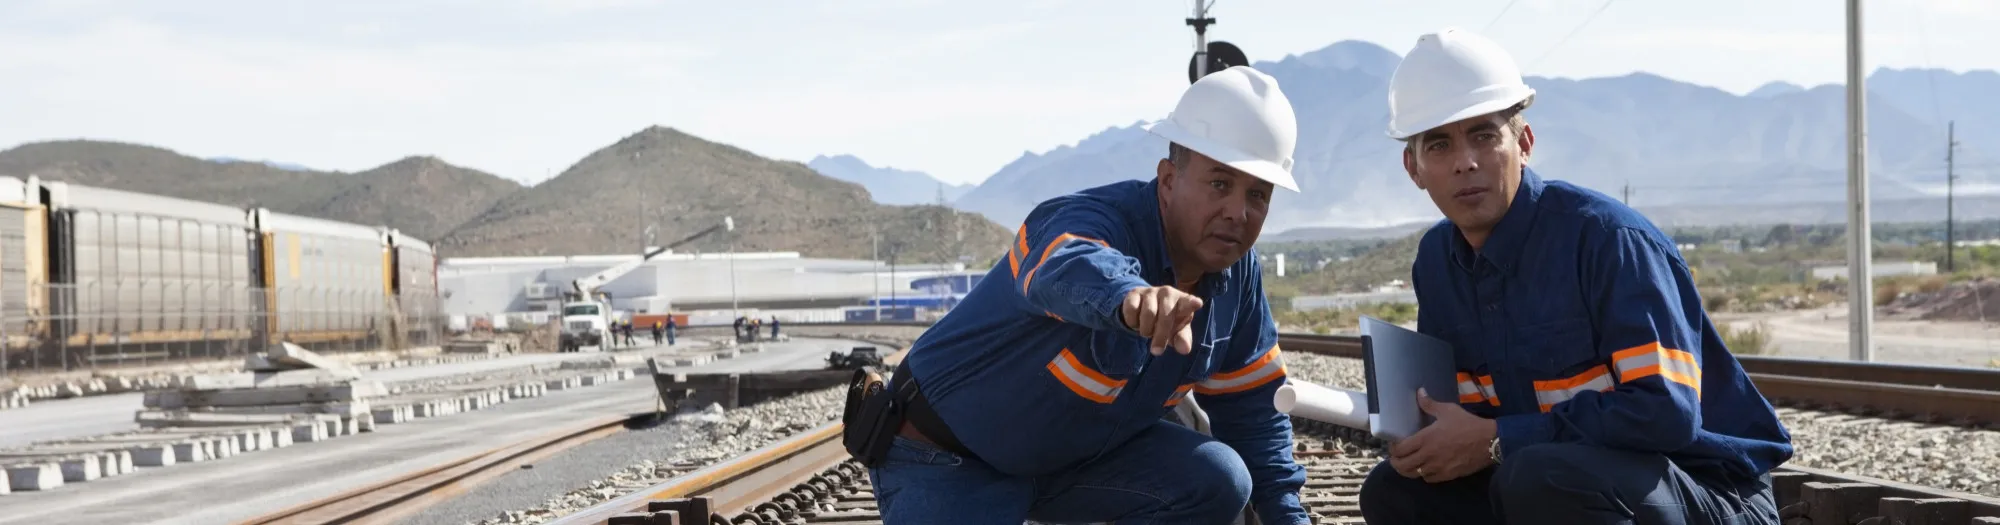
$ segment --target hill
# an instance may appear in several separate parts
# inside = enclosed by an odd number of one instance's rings
[[[1531,77],[1526,81],[1538,91],[1536,105],[1526,113],[1539,139],[1532,164],[1547,177],[1567,180],[1615,195],[1632,185],[1634,206],[1660,208],[1693,205],[1727,205],[1705,218],[1727,222],[1749,212],[1757,220],[1798,222],[1819,218],[1819,204],[1845,201],[1845,89],[1835,84],[1812,87],[1773,85],[1746,96],[1644,73],[1582,79]],[[1273,231],[1313,227],[1375,228],[1434,220],[1439,216],[1425,195],[1411,185],[1398,160],[1402,143],[1386,138],[1387,84],[1399,55],[1369,42],[1343,41],[1317,51],[1252,65],[1276,78],[1295,107],[1300,131],[1295,170],[1303,195],[1279,195],[1266,227]],[[1961,185],[2000,185],[1990,152],[2000,152],[2000,104],[1984,94],[2000,88],[2000,76],[1984,70],[1961,74],[1940,71],[1883,69],[1870,76],[1869,136],[1872,198],[1884,201],[1919,199],[1942,194],[1945,118],[1957,118]],[[1110,127],[1047,153],[1027,153],[995,174],[954,204],[1008,225],[1018,221],[1034,203],[1062,193],[1119,180],[1149,178],[1166,149],[1164,141],[1143,132],[1143,123]]]
[[[391,226],[424,240],[438,240],[446,232],[485,209],[499,195],[519,189],[519,184],[493,175],[447,164],[434,158],[409,158],[356,174],[280,168],[261,162],[217,161],[192,157],[159,147],[105,141],[69,140],[26,144],[0,152],[0,174],[68,182],[245,207],[265,207],[278,212],[363,224]]]
[[[900,245],[899,262],[955,262],[961,254],[981,263],[1005,251],[1011,232],[983,218],[936,206],[887,206],[874,203],[861,185],[824,176],[801,163],[771,160],[732,146],[715,143],[667,127],[646,128],[592,153],[548,181],[501,198],[492,207],[445,237],[442,245],[461,255],[510,255],[637,252],[647,222],[659,225],[654,244],[672,243],[733,215],[737,228],[735,234],[710,237],[680,248],[681,252],[758,251],[798,251],[812,257],[863,258],[873,256],[870,228],[880,230],[884,257]],[[960,242],[953,220],[960,221],[964,239]]]
[[[968,184],[948,184],[924,172],[904,170],[888,167],[875,167],[852,155],[841,155],[830,157],[819,154],[806,165],[821,174],[838,179],[860,184],[868,191],[876,203],[896,205],[921,205],[938,203],[940,191],[946,204],[955,200],[975,186]]]
[[[349,176],[341,190],[318,207],[319,215],[353,222],[389,224],[420,239],[437,240],[456,227],[484,212],[500,199],[523,188],[517,182],[482,172],[452,165],[434,157],[418,156],[408,158]]]

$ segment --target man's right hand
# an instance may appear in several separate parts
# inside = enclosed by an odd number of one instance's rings
[[[1178,352],[1184,355],[1191,353],[1192,339],[1191,323],[1196,313],[1204,304],[1201,299],[1171,286],[1157,286],[1135,289],[1128,293],[1123,302],[1122,317],[1125,324],[1142,335],[1151,339],[1151,355],[1160,356],[1169,344]]]

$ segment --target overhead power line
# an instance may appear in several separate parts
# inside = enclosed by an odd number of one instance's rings
[[[1531,70],[1540,63],[1558,50],[1573,37],[1586,27],[1614,3],[1616,0],[1606,0],[1599,8],[1546,52],[1526,67]]]

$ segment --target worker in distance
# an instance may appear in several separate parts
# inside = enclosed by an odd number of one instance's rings
[[[1253,249],[1277,188],[1298,192],[1291,172],[1297,129],[1294,110],[1274,79],[1245,65],[1202,76],[1183,93],[1170,117],[1148,128],[1171,143],[1153,179],[1111,183],[1045,201],[1030,211],[1006,255],[957,307],[915,341],[880,398],[894,396],[902,417],[850,419],[847,441],[877,443],[850,447],[869,469],[886,524],[1020,524],[1026,519],[1053,522],[1229,524],[1251,508],[1266,525],[1309,524],[1298,494],[1306,475],[1292,456],[1291,422],[1273,408],[1273,393],[1287,377]],[[1213,437],[1162,418],[1192,397],[1205,410]]]
[[[1467,31],[1448,29],[1421,36],[1391,76],[1389,136],[1405,142],[1401,160],[1414,185],[1428,194],[1445,218],[1423,235],[1411,275],[1419,305],[1418,330],[1454,345],[1458,403],[1418,400],[1436,422],[1388,448],[1389,458],[1370,473],[1358,499],[1367,522],[1390,524],[1779,524],[1768,473],[1793,455],[1788,432],[1721,340],[1703,308],[1689,271],[1672,241],[1638,212],[1601,193],[1541,176],[1527,166],[1537,142],[1523,114],[1536,97],[1509,54],[1492,41]]]

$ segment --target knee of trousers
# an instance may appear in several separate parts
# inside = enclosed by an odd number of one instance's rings
[[[1413,523],[1417,519],[1413,507],[1420,499],[1411,489],[1416,485],[1425,482],[1404,477],[1385,459],[1376,465],[1364,480],[1357,499],[1364,518],[1372,523]]]
[[[1592,451],[1585,445],[1563,444],[1539,444],[1522,448],[1508,455],[1495,473],[1492,485],[1492,495],[1500,500],[1505,507],[1561,505],[1565,502],[1576,501],[1579,495],[1609,486],[1611,474],[1587,464],[1581,456]]]
[[[1248,504],[1252,489],[1252,482],[1246,465],[1235,451],[1223,443],[1212,441],[1198,447],[1187,463],[1185,474],[1181,479],[1195,482],[1188,485],[1188,503],[1206,513],[1212,510],[1217,517],[1236,515]]]

